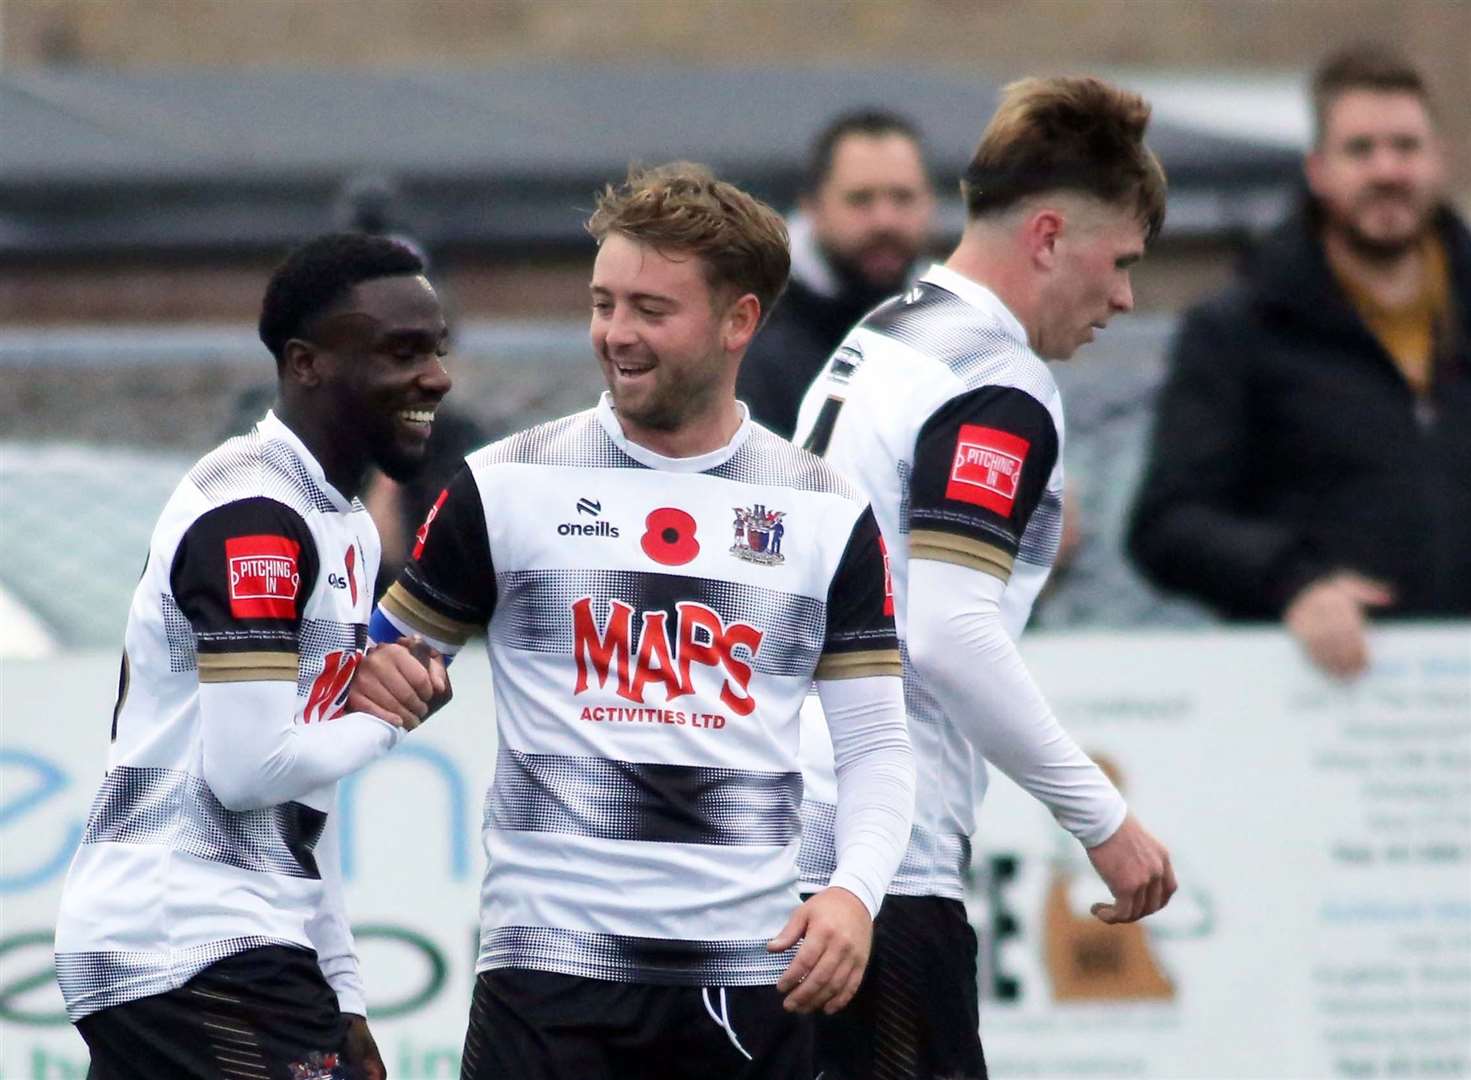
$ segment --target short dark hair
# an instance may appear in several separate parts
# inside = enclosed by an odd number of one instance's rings
[[[378,278],[424,274],[424,261],[404,244],[386,237],[355,233],[330,233],[313,239],[294,249],[272,273],[263,299],[258,328],[260,338],[280,366],[288,340],[300,336],[309,323],[342,299],[355,285]]]
[[[1000,102],[963,177],[961,187],[969,219],[1001,213],[1033,195],[1060,190],[1075,191],[1112,204],[1131,202],[1146,230],[1146,239],[1152,241],[1161,229],[1165,215],[1166,179],[1159,161],[1142,140],[1152,111],[1142,97],[1094,77],[1026,78],[1004,87]]]
[[[1428,88],[1423,78],[1406,57],[1389,47],[1372,43],[1359,43],[1339,50],[1324,58],[1314,73],[1311,85],[1315,145],[1320,143],[1325,130],[1328,112],[1339,97],[1352,90],[1366,90],[1384,93],[1408,93],[1417,96],[1429,111],[1433,111]]]
[[[764,322],[785,286],[790,267],[788,236],[783,219],[771,207],[731,184],[718,179],[706,165],[679,161],[652,168],[632,167],[621,187],[606,186],[585,226],[600,246],[610,233],[619,233],[661,252],[689,252],[701,257],[706,280],[713,293],[734,289],[736,294],[754,293],[760,305],[760,317]]]
[[[815,193],[830,175],[837,146],[846,137],[856,135],[875,138],[894,134],[908,139],[921,149],[923,142],[920,130],[914,122],[899,114],[878,108],[866,107],[845,112],[833,118],[818,134],[812,145],[804,177],[804,191],[809,194]]]

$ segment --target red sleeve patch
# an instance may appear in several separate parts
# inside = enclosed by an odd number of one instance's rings
[[[1029,440],[1001,430],[966,423],[960,427],[953,461],[945,492],[946,498],[970,503],[993,511],[1005,517],[1010,517],[1020,480],[1022,469],[1030,444]]]
[[[297,616],[296,600],[300,583],[298,563],[300,544],[282,535],[254,535],[225,539],[231,614],[239,619],[262,618],[293,619]]]
[[[411,558],[416,561],[420,559],[429,534],[430,529],[440,510],[446,501],[449,493],[447,486],[441,492],[429,510],[423,523],[415,533],[415,543],[411,553]]]
[[[883,611],[884,615],[893,617],[895,613],[893,584],[891,570],[891,562],[887,547],[882,535],[879,535],[879,545],[882,558],[884,578],[884,604]]]

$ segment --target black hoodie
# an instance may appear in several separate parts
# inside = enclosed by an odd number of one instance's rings
[[[1129,554],[1156,584],[1193,595],[1228,617],[1277,618],[1300,588],[1333,570],[1346,569],[1386,582],[1398,596],[1390,615],[1471,616],[1471,289],[1471,234],[1448,209],[1436,221],[1448,258],[1452,319],[1438,341],[1430,398],[1420,402],[1393,360],[1363,322],[1330,271],[1311,207],[1296,214],[1261,244],[1231,287],[1186,312],[1171,350],[1171,370],[1160,393],[1146,474],[1129,523]]]
[[[875,290],[859,274],[830,258],[818,243],[809,222],[796,221],[791,228],[792,270],[787,289],[777,302],[768,322],[759,330],[742,361],[736,386],[737,397],[748,405],[752,419],[787,439],[792,438],[802,400],[810,384],[848,332],[881,302],[907,285]]]

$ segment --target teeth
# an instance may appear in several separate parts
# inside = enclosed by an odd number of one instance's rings
[[[430,424],[433,420],[434,414],[433,410],[402,410],[399,415],[404,419],[410,422]]]

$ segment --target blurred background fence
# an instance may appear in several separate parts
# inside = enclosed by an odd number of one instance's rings
[[[248,328],[179,326],[0,331],[0,369],[15,388],[0,405],[6,438],[0,445],[0,502],[6,509],[0,536],[0,587],[37,618],[56,647],[81,648],[116,645],[153,523],[184,469],[203,451],[249,423],[271,398],[271,361]],[[1037,624],[1052,628],[1199,624],[1208,617],[1191,603],[1159,596],[1124,563],[1117,540],[1140,468],[1152,398],[1172,320],[1168,315],[1146,315],[1116,323],[1080,364],[1057,370],[1070,409],[1067,465],[1082,540],[1039,611]],[[454,349],[455,404],[494,431],[504,432],[588,406],[602,386],[582,324],[563,320],[531,322],[469,320],[459,326]]]

